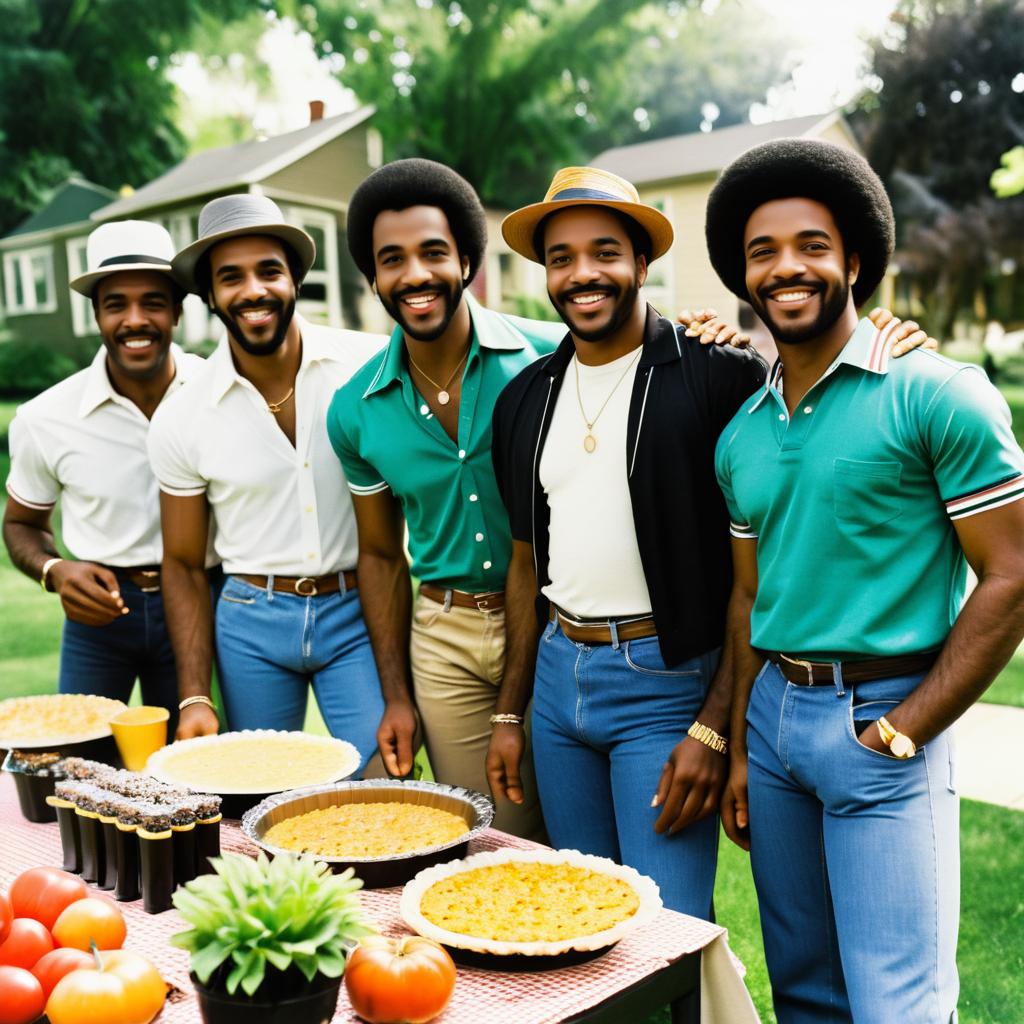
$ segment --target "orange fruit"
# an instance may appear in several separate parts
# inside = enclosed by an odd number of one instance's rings
[[[57,919],[52,929],[53,938],[58,946],[78,949],[88,952],[93,941],[100,950],[120,949],[126,937],[126,924],[121,911],[108,899],[89,897],[74,902],[65,908]]]

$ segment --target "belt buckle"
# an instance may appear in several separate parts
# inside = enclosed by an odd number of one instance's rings
[[[294,590],[297,595],[307,597],[317,596],[318,591],[315,578],[309,577],[301,577],[294,583]],[[302,589],[304,584],[308,584],[310,588],[308,591]]]
[[[493,594],[481,595],[473,595],[473,599],[478,610],[483,611],[488,611],[492,609],[488,606],[494,596]]]
[[[148,580],[153,580],[155,584],[148,586],[140,586],[140,590],[144,593],[150,593],[159,592],[161,588],[159,580],[160,576],[160,570],[141,570],[140,575]]]
[[[786,661],[792,664],[798,665],[802,667],[806,670],[808,678],[807,685],[814,686],[813,667],[811,662],[804,660],[790,658],[783,653],[779,652],[781,657]]]

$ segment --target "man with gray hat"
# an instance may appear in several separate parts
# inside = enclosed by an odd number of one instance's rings
[[[215,622],[201,571],[209,512],[216,526],[215,547],[228,577],[218,603],[215,638],[221,687],[229,727],[302,729],[310,683],[330,733],[355,743],[364,764],[376,749],[375,733],[383,708],[380,686],[356,588],[356,527],[349,491],[328,439],[324,418],[333,393],[385,342],[382,337],[312,325],[294,313],[299,287],[315,256],[314,242],[303,230],[285,223],[279,207],[265,197],[246,194],[215,198],[200,211],[199,238],[172,261],[180,282],[205,299],[228,332],[199,375],[156,417],[149,441],[150,459],[160,484],[164,543],[163,569],[171,634],[177,655],[182,716],[178,738],[215,733],[219,724],[209,695]]]
[[[180,351],[171,341],[184,293],[172,276],[173,243],[165,228],[144,221],[106,223],[93,231],[87,242],[87,272],[70,282],[75,291],[90,298],[103,344],[89,366],[21,406],[9,429],[12,459],[3,529],[4,540],[14,565],[48,591],[58,593],[65,612],[59,671],[59,691],[91,693],[127,700],[138,678],[144,701],[177,710],[174,658],[164,619],[159,570],[161,555],[158,488],[145,454],[150,418],[164,399],[202,366],[203,359]],[[60,558],[52,536],[51,516],[58,499],[62,506],[63,539],[73,558]]]

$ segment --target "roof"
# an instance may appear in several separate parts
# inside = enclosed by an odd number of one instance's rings
[[[161,207],[216,192],[225,192],[254,184],[287,167],[360,124],[375,112],[375,106],[365,106],[351,112],[313,122],[303,128],[267,139],[255,139],[231,146],[208,150],[190,157],[128,196],[117,200],[99,211],[93,219],[106,220],[131,216],[152,208]]]
[[[78,177],[73,176],[59,186],[45,205],[12,230],[5,238],[55,230],[59,228],[88,221],[94,211],[108,205],[117,193]]]
[[[742,124],[707,132],[695,132],[606,150],[591,161],[594,166],[611,171],[637,185],[658,181],[708,174],[716,174],[746,150],[756,145],[779,138],[804,136],[823,130],[843,117],[838,111],[760,124]]]

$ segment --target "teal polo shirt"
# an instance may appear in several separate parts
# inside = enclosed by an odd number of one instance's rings
[[[563,324],[522,320],[487,310],[467,294],[473,328],[469,354],[462,378],[457,444],[447,435],[412,382],[406,366],[403,332],[396,326],[387,347],[364,365],[335,395],[327,415],[328,433],[354,495],[367,495],[390,489],[402,506],[406,520],[412,573],[418,578],[473,593],[503,590],[511,552],[511,538],[506,511],[499,495],[491,461],[491,420],[496,399],[506,384],[540,355],[551,351],[567,332]]]
[[[758,590],[751,617],[752,645],[824,661],[901,655],[940,647],[959,612],[965,591],[966,564],[952,521],[1024,498],[1024,455],[1013,438],[1009,407],[981,370],[920,349],[890,362],[888,336],[863,319],[835,362],[789,417],[780,391],[782,366],[777,364],[766,385],[744,404],[720,436],[716,453],[716,472],[730,511],[733,535],[757,540]]]

